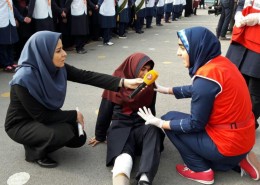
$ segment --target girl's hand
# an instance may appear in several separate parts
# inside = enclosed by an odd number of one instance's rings
[[[99,144],[100,143],[102,142],[100,141],[99,141],[94,137],[90,139],[88,143],[88,145],[91,145],[93,147]],[[106,142],[105,141],[105,143],[106,143]]]

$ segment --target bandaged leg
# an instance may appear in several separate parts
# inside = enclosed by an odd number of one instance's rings
[[[132,169],[133,163],[132,157],[128,154],[127,153],[123,153],[116,158],[112,172],[113,172],[113,185],[129,185],[130,174]]]

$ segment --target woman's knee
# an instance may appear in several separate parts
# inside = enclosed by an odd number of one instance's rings
[[[181,119],[182,119],[186,118],[190,115],[182,112],[175,111],[171,111],[167,113],[161,117],[161,119],[166,120]]]

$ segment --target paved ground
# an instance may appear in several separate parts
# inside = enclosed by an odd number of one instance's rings
[[[129,32],[125,40],[114,38],[111,40],[116,44],[110,47],[102,46],[102,42],[94,42],[85,46],[89,53],[83,55],[79,55],[74,52],[69,52],[67,63],[86,69],[111,74],[116,67],[129,55],[137,51],[147,53],[156,63],[155,68],[159,73],[158,81],[163,85],[168,85],[175,86],[179,85],[190,84],[190,79],[187,69],[184,68],[182,62],[176,57],[177,45],[176,31],[185,28],[198,25],[207,27],[214,32],[219,18],[212,15],[207,15],[207,10],[202,10],[198,9],[198,16],[194,16],[189,18],[184,18],[180,21],[176,22],[160,27],[154,26],[154,29],[144,29],[145,33],[140,35],[136,34],[132,31]],[[0,184],[6,184],[9,177],[15,173],[26,172],[31,176],[26,185],[111,185],[111,168],[105,167],[105,162],[106,144],[101,144],[94,148],[86,145],[78,149],[64,148],[50,155],[61,164],[56,169],[44,169],[35,164],[25,162],[24,157],[24,150],[22,146],[12,141],[6,134],[4,130],[4,123],[6,111],[9,103],[9,88],[8,83],[13,75],[4,73],[0,71],[0,144],[1,148],[0,153]],[[74,109],[77,105],[86,117],[86,131],[89,138],[94,135],[95,122],[100,101],[102,90],[91,86],[81,85],[69,82],[66,99],[63,109]],[[175,170],[175,165],[182,161],[177,151],[166,137],[165,144],[165,150],[162,154],[161,161],[158,173],[154,181],[154,185],[168,185],[172,184],[181,185],[192,185],[197,183],[187,180],[178,175]],[[189,100],[177,100],[172,96],[159,94],[157,100],[157,115],[160,116],[170,110],[175,110],[189,112]],[[231,185],[260,184],[246,177],[241,178],[240,174],[230,171],[225,173],[221,172],[217,172],[215,176],[215,184],[220,185]],[[260,159],[260,130],[257,130],[257,145],[254,149]],[[230,42],[227,41],[221,41],[224,56]],[[131,184],[135,184],[134,176],[138,166],[135,164],[132,174]]]

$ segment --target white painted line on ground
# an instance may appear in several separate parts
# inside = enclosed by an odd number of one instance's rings
[[[29,173],[23,172],[18,172],[20,173],[16,173],[9,177],[7,181],[7,184],[10,185],[23,185],[28,182],[28,181],[30,178],[30,177]]]
[[[4,92],[6,93],[2,93],[1,96],[2,97],[10,97],[10,92]]]
[[[103,59],[107,57],[103,55],[104,56],[101,55],[97,57],[99,58],[97,59]]]
[[[161,63],[165,64],[171,64],[173,62],[167,61],[165,61]]]

